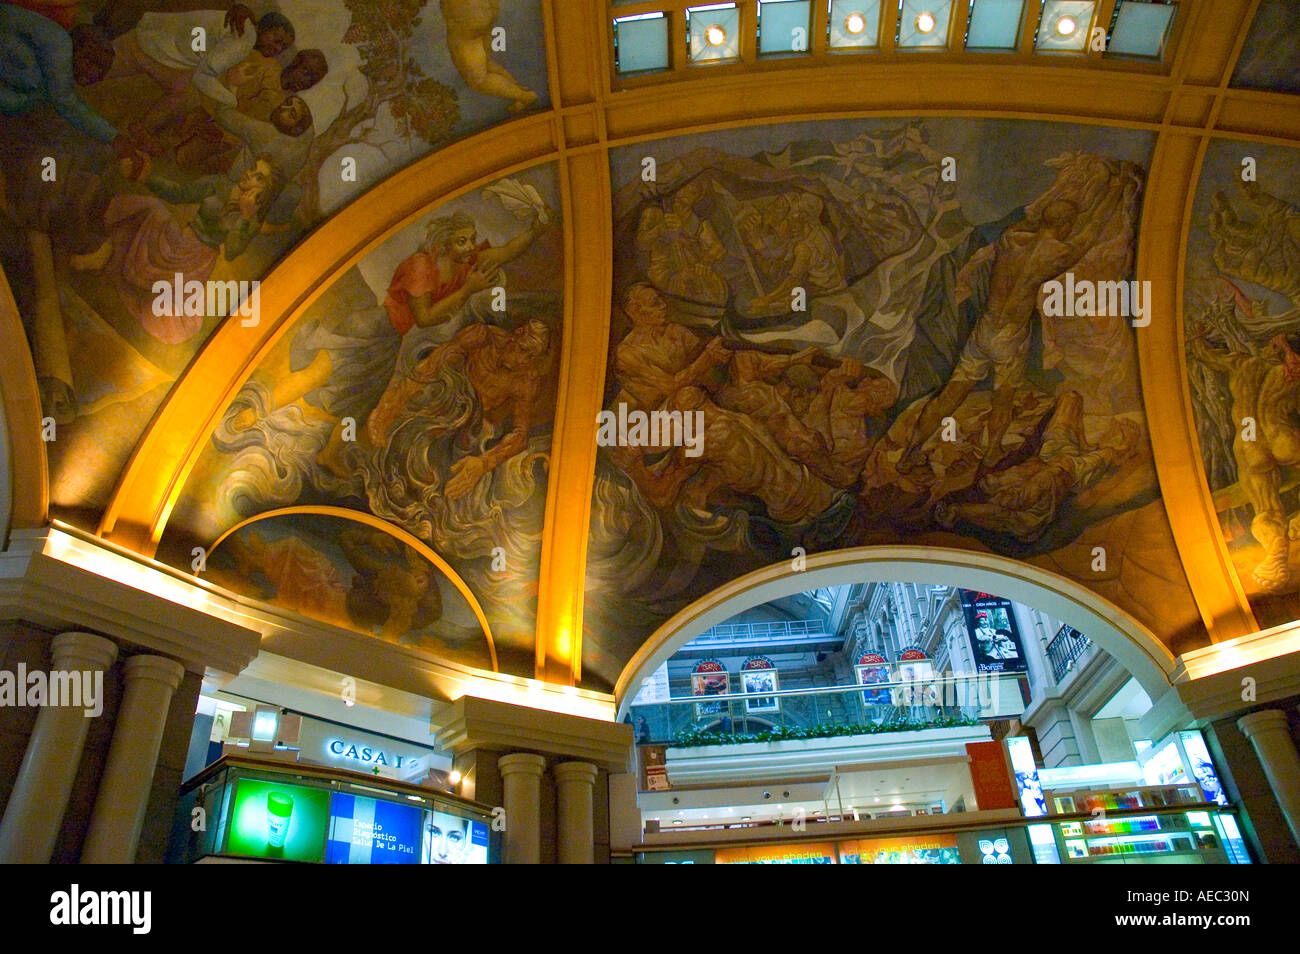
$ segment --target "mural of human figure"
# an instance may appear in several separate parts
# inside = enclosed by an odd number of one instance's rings
[[[525,110],[537,100],[537,94],[519,84],[508,71],[493,59],[493,34],[500,12],[499,0],[439,0],[446,27],[448,51],[454,65],[470,89],[483,94],[511,100],[509,110],[516,113]]]

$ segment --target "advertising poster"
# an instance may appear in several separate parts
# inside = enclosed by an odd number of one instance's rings
[[[422,809],[415,806],[341,793],[335,795],[332,806],[330,836],[327,846],[326,864],[417,864],[419,860],[422,834]]]
[[[1047,814],[1047,806],[1029,738],[1017,736],[1006,740],[1021,805],[1025,817],[1037,817]]]
[[[811,843],[796,845],[755,846],[716,848],[714,860],[716,864],[834,864],[835,848],[831,843]]]
[[[962,602],[971,646],[979,673],[1017,673],[1026,671],[1027,665],[1010,601],[984,592],[962,590]]]
[[[661,745],[639,746],[638,751],[642,775],[641,786],[642,791],[668,791],[671,787],[666,764],[666,747]]]
[[[718,660],[703,660],[693,670],[691,683],[693,696],[726,695],[729,691],[729,675]],[[727,704],[721,701],[717,702],[702,702],[695,704],[696,718],[700,718],[726,714]]]
[[[226,853],[253,857],[317,863],[322,862],[329,825],[330,794],[327,790],[255,779],[240,778],[236,786]]]
[[[421,859],[424,864],[485,865],[489,863],[489,830],[485,822],[443,812],[424,812],[424,835]]]
[[[934,684],[934,673],[933,664],[925,653],[918,649],[910,648],[903,651],[898,667],[898,681],[903,684],[895,690],[894,704],[902,706],[923,706],[937,704],[937,694]]]
[[[755,656],[746,659],[741,668],[741,689],[744,694],[774,692],[779,689],[778,674],[773,663],[765,656]],[[746,713],[755,713],[778,712],[780,708],[779,697],[772,697],[746,699]]]
[[[882,838],[840,842],[838,847],[840,864],[960,864],[961,860],[955,835],[941,834],[902,838]]]
[[[884,657],[877,653],[866,653],[859,658],[855,667],[858,683],[865,686],[884,685],[892,681],[890,669]],[[892,704],[890,689],[882,688],[880,689],[864,689],[862,693],[863,704],[869,706],[886,706]]]
[[[1203,737],[1198,731],[1191,730],[1178,733],[1194,775],[1207,801],[1226,806],[1229,803],[1212,761]]]

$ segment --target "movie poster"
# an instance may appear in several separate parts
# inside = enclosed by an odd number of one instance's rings
[[[962,601],[971,646],[979,673],[1024,673],[1027,667],[1020,637],[1013,614],[1011,601],[983,592],[962,590]]]

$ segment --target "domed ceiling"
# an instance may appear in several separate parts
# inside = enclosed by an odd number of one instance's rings
[[[738,46],[714,64],[684,41],[685,2],[332,0],[206,9],[201,2],[0,3],[4,272],[16,309],[1,305],[4,397],[15,447],[16,525],[61,520],[253,599],[449,663],[609,691],[637,649],[676,612],[754,570],[848,547],[906,544],[995,553],[1075,580],[1135,619],[1175,653],[1300,617],[1300,552],[1294,552],[1300,367],[1300,133],[1294,4],[1245,2],[1180,3],[1154,56],[1044,47],[1049,10],[1031,2],[1004,52],[968,49],[973,9],[943,3],[947,44],[911,51],[899,10],[875,3],[876,47],[837,53],[842,3],[802,5],[812,47],[765,57],[752,2],[727,21]],[[612,19],[666,13],[664,70],[630,73],[632,34]],[[1066,11],[1113,41],[1152,4],[1111,0]]]

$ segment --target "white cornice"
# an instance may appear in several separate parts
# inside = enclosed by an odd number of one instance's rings
[[[1172,681],[1180,696],[1193,715],[1199,719],[1214,719],[1252,708],[1260,704],[1300,695],[1300,621],[1293,622],[1185,653],[1177,659]]]

